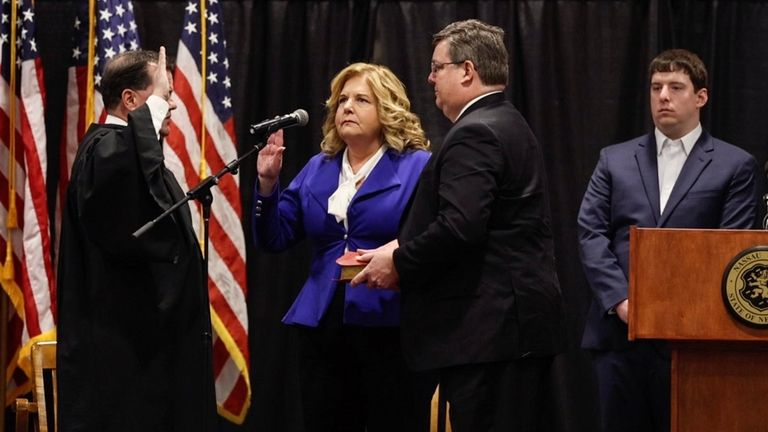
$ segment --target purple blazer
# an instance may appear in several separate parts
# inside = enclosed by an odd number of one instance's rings
[[[298,296],[283,319],[284,323],[316,327],[330,304],[337,286],[341,268],[335,261],[346,250],[369,249],[378,247],[396,238],[400,220],[430,154],[424,150],[407,151],[401,154],[389,149],[374,168],[351,202],[347,213],[349,229],[326,212],[328,198],[337,189],[343,153],[330,157],[322,153],[314,156],[284,191],[278,186],[271,196],[261,196],[256,185],[253,214],[253,234],[255,244],[262,249],[273,252],[283,251],[307,237],[312,243],[313,253],[309,275]],[[344,323],[366,326],[398,326],[400,321],[400,292],[391,290],[370,289],[362,285],[355,288],[345,285]]]

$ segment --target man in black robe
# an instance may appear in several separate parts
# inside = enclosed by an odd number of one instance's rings
[[[163,212],[184,195],[176,180],[164,165],[161,138],[168,134],[168,122],[175,103],[169,100],[173,80],[166,68],[165,50],[161,47],[159,53],[144,51],[127,52],[115,57],[107,66],[100,85],[108,116],[105,124],[92,124],[80,145],[73,167],[63,215],[58,280],[58,402],[60,431],[142,431],[215,431],[216,411],[210,352],[210,323],[207,293],[203,286],[203,258],[193,230],[188,206],[183,206],[137,239],[131,236],[134,231]]]

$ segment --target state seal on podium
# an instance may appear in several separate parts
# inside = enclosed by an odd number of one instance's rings
[[[722,287],[723,300],[727,309],[732,316],[741,322],[753,328],[768,329],[768,247],[755,247],[743,251],[733,258],[724,271]]]

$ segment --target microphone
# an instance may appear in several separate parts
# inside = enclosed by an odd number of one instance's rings
[[[296,109],[293,113],[281,116],[277,116],[272,119],[265,120],[259,123],[250,126],[250,134],[255,135],[261,133],[269,134],[278,130],[294,126],[305,126],[308,122],[308,113],[302,109]]]

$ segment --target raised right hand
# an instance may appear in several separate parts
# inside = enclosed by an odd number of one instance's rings
[[[259,193],[265,196],[271,194],[277,181],[282,165],[284,146],[284,139],[283,130],[279,130],[268,137],[266,146],[260,150],[257,160],[257,168],[259,183]]]
[[[166,55],[165,47],[161,46],[158,51],[158,58],[157,67],[152,76],[153,94],[162,98],[167,101],[169,99],[171,91],[167,68]]]

